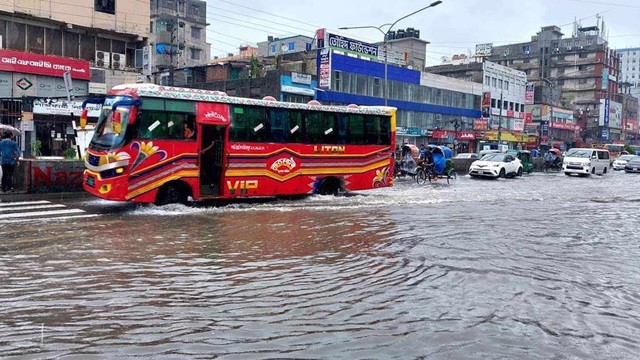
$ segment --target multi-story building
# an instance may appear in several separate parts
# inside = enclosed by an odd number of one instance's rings
[[[474,149],[476,137],[473,128],[474,119],[480,117],[480,97],[482,93],[482,84],[432,74],[398,65],[389,61],[380,61],[380,46],[326,33],[317,36],[321,45],[317,57],[318,90],[316,95],[317,99],[323,103],[348,105],[352,103],[362,105],[386,105],[398,108],[397,116],[398,120],[397,142],[421,143],[438,142],[460,145],[459,152]],[[426,51],[426,42],[422,42],[422,50]],[[407,62],[412,60],[406,57]]]
[[[258,55],[262,57],[273,57],[288,54],[310,51],[315,49],[315,40],[314,38],[302,35],[297,35],[283,38],[280,38],[269,36],[267,41],[257,43],[258,47]]]
[[[586,124],[587,137],[593,142],[605,142],[621,139],[621,123],[608,123],[609,115],[614,107],[610,99],[612,95],[617,93],[620,74],[620,59],[618,53],[610,48],[605,38],[604,24],[599,21],[597,26],[583,27],[576,23],[571,37],[564,38],[560,28],[556,26],[543,27],[539,33],[526,42],[494,47],[486,54],[491,61],[524,71],[529,79],[538,85],[562,88],[562,104],[568,108],[574,108],[578,111],[588,111],[591,117]],[[601,111],[601,107],[607,108]]]
[[[527,82],[526,73],[478,57],[474,58],[460,57],[440,65],[426,68],[425,71],[436,74],[481,83],[485,100],[483,115],[487,130],[491,130],[484,140],[488,142],[498,141],[498,134],[493,132],[497,130],[500,132],[499,141],[508,143],[511,148],[524,147],[529,141],[529,137],[523,137],[526,116],[525,105],[525,93]],[[530,146],[534,146],[535,142],[531,141]]]
[[[209,63],[210,53],[210,44],[206,42],[207,10],[207,2],[202,0],[150,0],[151,11],[149,48],[146,50],[149,54],[145,70],[145,75],[155,75],[155,81],[164,84],[169,84],[172,73],[171,69],[201,66]]]
[[[618,49],[617,51],[620,55],[620,81],[627,83],[632,85],[630,86],[637,89],[640,85],[640,48],[626,48],[624,49]]]
[[[3,48],[0,52],[0,96],[2,100],[1,121],[20,127],[25,130],[21,139],[23,148],[28,154],[32,144],[41,143],[39,151],[44,155],[61,155],[64,149],[71,147],[73,130],[71,112],[79,117],[81,99],[91,95],[105,94],[108,88],[116,84],[136,81],[142,67],[142,50],[149,33],[149,0],[130,1],[126,0],[67,0],[63,1],[41,0],[0,2],[0,33]],[[63,79],[64,71],[71,71],[72,87],[68,95]],[[76,101],[68,101],[67,96],[74,97]]]

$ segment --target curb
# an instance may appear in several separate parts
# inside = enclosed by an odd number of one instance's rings
[[[42,200],[50,200],[61,201],[76,200],[93,197],[92,195],[86,192],[69,192],[47,193],[27,193],[23,191],[19,191],[12,193],[0,193],[0,203],[7,202],[33,201]]]

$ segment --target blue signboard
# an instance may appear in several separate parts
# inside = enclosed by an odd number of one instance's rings
[[[425,136],[423,135],[423,131],[421,128],[415,127],[398,127],[396,130],[396,135],[409,136]]]
[[[607,127],[609,126],[610,116],[610,99],[605,99],[604,104],[604,126]]]
[[[542,121],[541,124],[541,135],[544,136],[548,136],[549,134],[549,121]]]
[[[609,129],[605,127],[603,127],[601,133],[601,138],[603,141],[607,141],[609,138]]]

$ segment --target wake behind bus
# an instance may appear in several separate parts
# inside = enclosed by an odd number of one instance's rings
[[[84,189],[94,195],[107,200],[162,204],[187,202],[189,198],[196,200],[334,194],[392,186],[393,152],[395,145],[396,109],[391,107],[341,106],[325,106],[316,101],[305,104],[281,102],[270,97],[260,100],[227,96],[222,92],[159,86],[150,83],[115,86],[104,99],[87,99],[84,104],[102,104],[102,109],[85,156]],[[87,110],[82,112],[81,123],[86,123]]]

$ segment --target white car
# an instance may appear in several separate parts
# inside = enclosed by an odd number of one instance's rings
[[[613,170],[624,170],[626,165],[629,161],[635,157],[635,155],[622,155],[620,156],[614,160],[613,165]]]
[[[513,177],[518,176],[522,176],[523,171],[523,167],[519,159],[510,154],[498,153],[492,153],[486,155],[479,160],[473,162],[469,170],[469,175],[472,177],[492,177],[494,178],[511,176]]]
[[[458,159],[477,159],[479,158],[477,154],[473,153],[459,153],[453,158]]]

